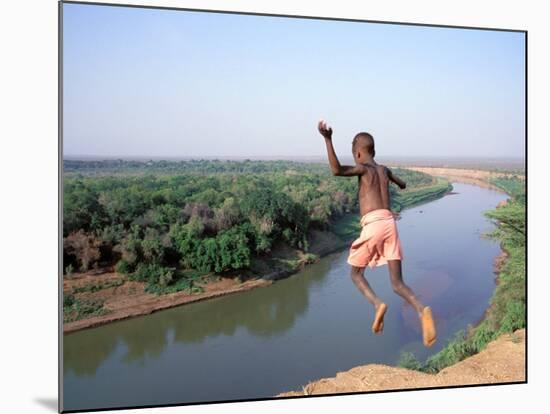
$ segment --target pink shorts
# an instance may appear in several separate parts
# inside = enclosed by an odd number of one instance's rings
[[[361,219],[362,230],[360,236],[352,243],[349,256],[347,261],[350,265],[358,267],[373,267],[387,264],[388,260],[402,260],[402,254],[401,247],[394,215],[390,210],[384,209],[378,209],[365,214]]]

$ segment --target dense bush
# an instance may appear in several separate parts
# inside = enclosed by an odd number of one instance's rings
[[[64,268],[84,271],[95,265],[115,265],[116,271],[163,288],[178,281],[173,269],[181,268],[220,273],[249,267],[253,256],[267,254],[278,242],[306,252],[308,248],[308,235],[312,229],[327,229],[336,218],[357,209],[357,180],[332,176],[327,164],[296,163],[284,161],[267,162],[251,161],[214,161],[148,162],[116,161],[65,161],[64,200]],[[412,188],[434,183],[433,179],[425,174],[404,170],[395,170]],[[392,187],[396,208],[400,206],[399,198]]]

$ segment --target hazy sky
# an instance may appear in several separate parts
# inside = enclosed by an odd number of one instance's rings
[[[350,142],[355,133],[364,130],[374,134],[378,156],[414,156],[521,157],[524,153],[524,33],[517,33],[268,17],[83,5],[65,4],[63,25],[64,47],[64,155],[169,157],[210,156],[314,156],[325,154],[324,142],[316,130],[317,121],[323,117],[334,127],[334,146],[341,156],[350,156]]]

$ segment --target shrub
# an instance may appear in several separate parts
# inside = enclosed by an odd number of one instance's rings
[[[98,300],[85,300],[76,298],[74,295],[68,294],[70,295],[64,295],[64,301],[63,314],[64,322],[70,322],[90,317],[103,315],[109,312],[104,307],[104,301]]]
[[[124,259],[120,259],[115,266],[115,271],[122,274],[127,275],[129,275],[133,270],[132,266]]]
[[[136,271],[129,276],[131,279],[144,282],[148,282],[149,285],[153,285],[166,286],[172,281],[173,277],[173,269],[170,269],[157,264],[141,264],[137,267]]]
[[[507,302],[506,312],[500,323],[500,327],[497,334],[509,333],[521,328],[525,327],[526,313],[526,307],[524,302],[517,301]]]
[[[95,236],[86,233],[82,230],[68,235],[64,240],[64,249],[66,254],[70,257],[74,257],[77,264],[82,272],[89,270],[91,266],[96,264],[100,257],[100,252],[99,247],[101,243]]]
[[[421,370],[422,366],[422,364],[416,358],[412,352],[402,352],[399,359],[398,366],[402,367],[403,368],[414,370]]]
[[[315,262],[318,260],[318,256],[314,254],[310,253],[306,253],[305,255],[304,253],[302,260],[304,264],[310,264]]]

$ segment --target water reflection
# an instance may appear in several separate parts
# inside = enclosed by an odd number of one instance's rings
[[[255,336],[266,338],[277,335],[292,328],[297,318],[307,310],[312,287],[326,279],[331,263],[331,257],[327,257],[318,263],[310,266],[298,276],[291,277],[269,286],[256,289],[245,293],[237,293],[238,297],[227,296],[167,310],[144,317],[140,317],[66,335],[64,342],[64,373],[73,372],[77,375],[93,375],[104,360],[113,353],[119,342],[125,345],[126,352],[123,357],[124,363],[133,363],[160,356],[169,343],[168,336],[172,337],[173,341],[186,344],[202,342],[206,339],[221,335],[233,336],[238,329],[243,328]]]

